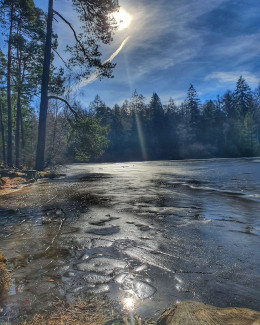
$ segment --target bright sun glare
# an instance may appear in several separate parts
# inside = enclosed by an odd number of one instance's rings
[[[130,297],[126,298],[124,298],[123,301],[123,305],[124,309],[128,310],[129,311],[133,310],[134,308],[134,299]]]
[[[113,15],[118,24],[119,28],[117,29],[122,30],[123,30],[129,27],[133,19],[132,15],[130,15],[127,11],[122,8],[121,7],[119,11],[114,13]]]

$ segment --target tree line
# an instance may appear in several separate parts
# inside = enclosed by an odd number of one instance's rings
[[[89,115],[100,119],[101,125],[109,127],[108,137],[109,141],[108,147],[101,159],[107,161],[151,160],[196,158],[258,156],[260,152],[260,87],[252,91],[244,78],[240,75],[234,91],[228,90],[222,97],[218,96],[216,100],[209,100],[201,104],[194,86],[190,84],[185,101],[177,106],[171,97],[166,105],[162,105],[159,95],[154,92],[148,104],[143,96],[135,91],[130,100],[126,100],[121,106],[116,105],[111,109],[97,96],[94,101],[90,104]]]

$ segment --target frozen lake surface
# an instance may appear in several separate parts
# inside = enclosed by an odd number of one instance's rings
[[[260,310],[260,158],[250,159],[235,159],[149,162],[106,164],[74,164],[61,169],[68,176],[52,180],[41,180],[29,187],[0,199],[0,249],[9,259],[9,266],[12,270],[12,284],[9,294],[0,298],[0,320],[11,320],[27,313],[45,310],[57,297],[71,301],[88,293],[105,293],[122,308],[126,297],[134,305],[134,309],[142,316],[156,317],[166,308],[178,301],[195,300],[222,307],[235,306]]]

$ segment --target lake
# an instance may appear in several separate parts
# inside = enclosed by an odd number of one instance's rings
[[[195,300],[221,307],[235,306],[260,310],[260,158],[226,159],[92,164],[75,164],[59,168],[66,176],[51,180],[41,180],[21,190],[0,198],[0,249],[9,259],[9,267],[12,271],[12,285],[9,293],[0,298],[0,321],[11,321],[22,315],[45,310],[57,298],[72,301],[89,293],[105,293],[117,304],[118,308],[133,309],[143,317],[149,316],[155,318],[166,308],[174,303],[186,300]]]

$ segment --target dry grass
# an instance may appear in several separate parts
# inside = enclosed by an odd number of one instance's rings
[[[11,280],[10,275],[6,268],[6,261],[7,261],[5,257],[0,253],[0,294],[4,291],[8,290],[9,289]]]
[[[15,190],[19,189],[27,183],[26,179],[22,177],[16,177],[12,178],[8,177],[3,177],[1,178],[2,184],[0,187],[0,195],[3,195],[11,193]]]
[[[109,325],[155,325],[157,322],[150,320],[142,321],[140,317],[136,314],[131,316],[129,315],[124,315],[117,313],[109,300],[105,296],[98,298],[96,296],[92,296],[92,297],[86,300],[82,300],[76,303],[72,304],[65,304],[64,302],[60,302],[56,304],[50,313],[42,314],[35,315],[32,319],[22,323],[22,325]]]
[[[116,320],[117,317],[113,309],[109,304],[108,299],[99,299],[95,297],[91,297],[91,298],[84,300],[78,302],[74,304],[66,304],[62,302],[57,303],[53,309],[53,311],[49,313],[36,315],[31,319],[21,324],[24,325],[87,325],[103,325],[107,322],[114,319],[113,325],[117,325],[122,324],[121,322]]]
[[[7,261],[7,259],[3,256],[1,252],[0,253],[0,263],[4,263],[4,265]]]

